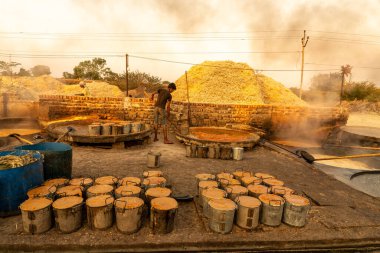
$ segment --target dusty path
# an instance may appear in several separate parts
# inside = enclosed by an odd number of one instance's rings
[[[146,251],[189,250],[236,250],[240,249],[251,250],[292,250],[319,249],[371,247],[380,247],[380,200],[355,190],[303,162],[298,162],[274,151],[259,147],[245,153],[243,161],[231,161],[189,158],[185,157],[185,148],[182,144],[166,145],[160,142],[142,146],[135,146],[121,150],[113,149],[109,150],[90,147],[73,147],[73,176],[89,176],[114,175],[119,177],[126,176],[140,176],[146,168],[146,155],[150,150],[162,152],[161,167],[176,192],[196,194],[195,174],[203,172],[217,173],[223,171],[231,172],[238,168],[256,172],[267,172],[284,181],[287,186],[312,199],[313,205],[309,215],[307,225],[303,228],[295,228],[283,224],[276,228],[260,225],[255,231],[247,232],[235,226],[231,234],[223,235],[210,232],[197,212],[196,206],[193,202],[181,203],[173,232],[166,235],[153,235],[146,223],[138,233],[131,235],[125,235],[118,232],[115,226],[105,231],[91,231],[85,223],[80,230],[71,234],[62,234],[54,228],[42,235],[29,235],[22,232],[21,216],[0,219],[0,249],[20,250],[75,251]]]

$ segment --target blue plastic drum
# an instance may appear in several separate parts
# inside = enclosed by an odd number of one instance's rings
[[[40,185],[44,182],[43,171],[43,162],[42,157],[38,152],[32,155],[38,160],[30,164],[23,166],[4,170],[0,170],[0,217],[4,217],[18,214],[19,210],[18,208],[21,203],[27,199],[27,191],[35,187]],[[13,155],[20,156],[29,153],[25,151],[16,150],[14,151],[10,151],[0,152],[0,156]]]

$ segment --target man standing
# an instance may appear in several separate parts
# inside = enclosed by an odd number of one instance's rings
[[[151,100],[153,100],[155,95],[158,94],[158,96],[157,100],[155,104],[154,113],[154,141],[158,141],[157,135],[158,133],[158,127],[159,121],[163,127],[164,139],[164,143],[167,144],[173,144],[173,142],[169,141],[168,136],[166,122],[167,124],[167,119],[170,115],[170,105],[172,100],[172,96],[171,93],[176,90],[176,86],[175,83],[170,83],[167,89],[160,88],[157,92],[153,93],[151,97]]]

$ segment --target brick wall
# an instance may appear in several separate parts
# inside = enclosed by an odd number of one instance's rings
[[[222,105],[202,103],[194,104],[190,104],[191,120],[191,126],[224,126],[227,124],[244,124],[274,132],[289,131],[299,132],[303,130],[307,132],[322,127],[331,127],[336,125],[345,124],[348,116],[347,111],[341,108],[335,107],[312,107],[269,105]],[[40,96],[40,120],[52,120],[65,117],[77,115],[95,115],[101,118],[108,119],[117,119],[139,121],[152,124],[154,119],[153,116],[153,104],[149,99],[143,98],[105,98],[73,96]],[[176,123],[178,128],[187,124],[188,107],[187,103],[173,101],[171,106],[172,110],[171,121]]]

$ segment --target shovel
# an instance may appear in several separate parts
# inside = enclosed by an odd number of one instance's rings
[[[20,134],[14,133],[11,134],[7,136],[9,137],[13,137],[20,141],[21,143],[34,144],[34,143],[28,140],[21,137],[20,138]]]
[[[67,135],[74,130],[75,130],[73,127],[69,126],[67,127],[67,131],[60,136],[55,142],[58,142]]]
[[[309,154],[312,158],[313,159],[305,159],[307,162],[312,163],[315,161],[333,160],[342,159],[351,159],[356,158],[373,157],[379,157],[380,155],[380,153],[377,153],[373,154],[363,154],[357,155],[339,156],[335,156],[323,158],[315,158]]]

